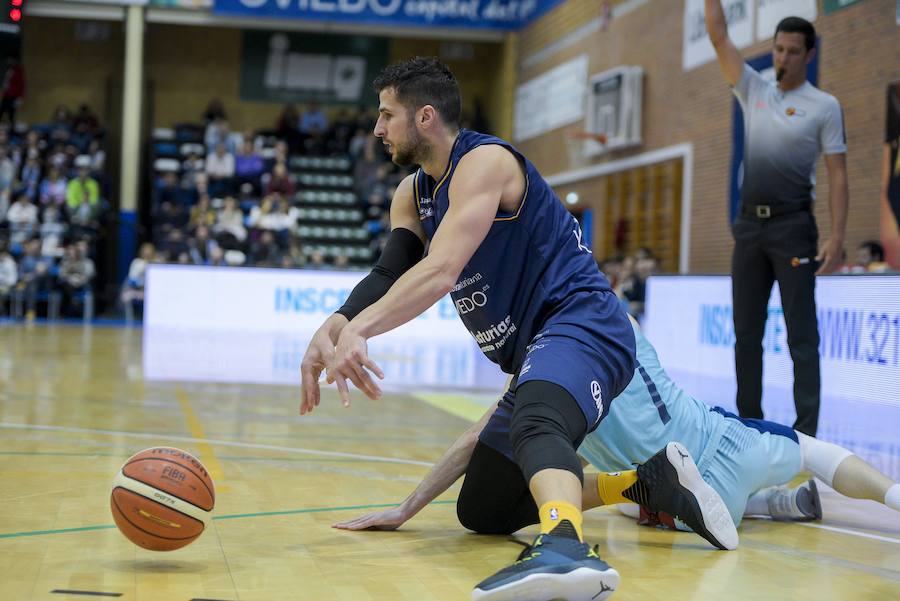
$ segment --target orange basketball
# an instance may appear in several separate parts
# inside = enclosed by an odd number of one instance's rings
[[[156,447],[141,451],[129,458],[119,471],[114,481],[110,501],[113,517],[118,528],[129,540],[146,549],[157,551],[171,551],[185,546],[197,538],[204,530],[211,518],[215,500],[214,485],[207,471],[198,459],[185,451],[169,447]]]

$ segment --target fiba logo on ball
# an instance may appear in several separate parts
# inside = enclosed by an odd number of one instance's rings
[[[132,542],[148,550],[169,551],[186,546],[201,535],[211,520],[215,499],[214,485],[206,469],[199,460],[187,452],[172,447],[156,447],[139,452],[129,458],[116,475],[110,497],[111,510],[116,524],[122,534]]]

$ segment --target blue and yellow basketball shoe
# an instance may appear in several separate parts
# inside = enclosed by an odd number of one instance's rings
[[[619,574],[599,557],[596,550],[574,537],[550,534],[540,534],[532,544],[525,548],[515,563],[501,570],[477,585],[472,594],[473,601],[546,601],[558,599],[569,601],[603,601],[613,594],[619,583]],[[562,527],[568,526],[574,530],[565,519],[553,532]]]

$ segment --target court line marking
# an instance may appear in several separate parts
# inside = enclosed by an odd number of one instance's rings
[[[205,443],[229,447],[276,451],[292,453],[345,458],[366,461],[412,465],[432,468],[434,462],[428,462],[416,460],[312,449],[297,447],[291,447],[215,439],[206,439],[157,433],[148,433],[49,425],[0,422],[0,428],[11,429],[49,431],[116,436],[163,441],[171,441],[188,442],[201,444]]]
[[[340,511],[355,511],[396,507],[399,503],[385,503],[383,504],[374,504],[350,506],[342,506],[311,508],[265,512],[260,512],[236,514],[229,514],[218,516],[213,516],[212,520],[216,521],[220,520],[243,519],[249,518],[318,513]],[[104,524],[71,528],[48,530],[27,531],[8,533],[0,533],[0,539],[36,536],[100,530],[117,528],[114,524]],[[442,505],[455,504],[457,499],[433,501],[427,505]]]
[[[853,530],[820,524],[815,524],[804,522],[798,522],[799,525],[807,527],[820,529],[839,533],[852,535],[856,536],[900,545],[900,539],[897,539]]]
[[[206,440],[207,438],[202,423],[193,409],[188,395],[184,389],[180,386],[176,386],[175,391],[175,395],[185,416],[190,432],[194,438]],[[209,474],[213,481],[217,483],[224,482],[224,473],[221,465],[211,445],[205,442],[203,443],[198,443],[199,452],[205,466],[208,468]],[[226,491],[228,487],[218,486],[221,492]]]

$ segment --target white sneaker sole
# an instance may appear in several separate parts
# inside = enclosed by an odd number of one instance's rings
[[[721,497],[702,478],[693,460],[684,446],[677,442],[671,442],[666,445],[666,455],[671,465],[675,468],[680,485],[691,492],[695,497],[699,506],[704,525],[709,533],[727,550],[733,550],[737,548],[739,543],[739,536],[730,514]],[[691,461],[682,461],[686,456]]]
[[[603,572],[585,567],[581,567],[564,574],[540,573],[530,575],[515,582],[487,591],[475,588],[472,593],[472,601],[602,601],[610,597],[618,587],[620,577],[617,571],[611,568]]]

